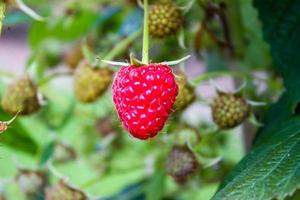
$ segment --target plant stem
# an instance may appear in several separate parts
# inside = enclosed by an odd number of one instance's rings
[[[192,80],[192,84],[197,85],[203,82],[204,81],[209,80],[209,79],[221,76],[232,76],[240,78],[244,78],[248,76],[247,75],[241,72],[233,71],[218,71],[214,72],[208,72],[204,73],[196,78],[197,79]]]
[[[55,72],[46,76],[40,80],[39,80],[37,84],[39,87],[45,84],[58,77],[67,76],[73,75],[72,74],[72,73],[68,71],[64,72]]]
[[[0,0],[0,35],[1,35],[3,23],[3,21],[5,14],[5,8],[6,6],[4,1],[2,0]]]
[[[142,62],[148,65],[149,63],[149,21],[148,23],[149,13],[148,0],[144,0],[144,20],[143,37],[143,53]]]
[[[107,60],[112,60],[121,53],[125,51],[128,47],[136,38],[140,36],[141,32],[141,30],[140,30],[138,31],[137,31],[119,43],[102,59]]]

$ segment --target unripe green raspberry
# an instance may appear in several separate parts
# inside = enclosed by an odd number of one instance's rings
[[[78,100],[84,103],[94,102],[97,98],[101,96],[108,88],[112,80],[113,76],[113,71],[108,68],[93,68],[88,62],[84,61],[82,61],[80,65],[76,70],[75,72],[74,87],[75,95]]]
[[[84,57],[82,51],[82,46],[79,42],[78,44],[75,44],[69,51],[65,53],[64,58],[64,60],[67,66],[68,67],[72,70],[76,69],[78,65],[83,58]]]
[[[9,85],[4,94],[2,100],[2,106],[5,111],[12,114],[16,114],[20,112],[19,114],[24,115],[28,115],[33,113],[39,110],[40,106],[38,98],[38,93],[37,88],[31,79],[27,76],[24,77],[19,79]]]
[[[215,99],[212,105],[212,112],[213,120],[219,127],[223,129],[227,129],[235,127],[242,123],[249,115],[250,111],[250,107],[245,98],[242,97],[235,94],[225,93],[219,93],[218,97]]]
[[[176,181],[183,182],[187,179],[187,177],[195,172],[198,166],[195,155],[186,147],[180,146],[174,146],[168,156],[166,164],[166,167],[168,174],[172,176]]]
[[[184,75],[177,77],[176,81],[179,88],[179,92],[176,98],[176,101],[174,105],[174,108],[177,113],[177,111],[181,111],[183,110],[187,107],[195,100],[196,96],[194,87],[193,87],[187,82],[187,78]]]
[[[68,185],[63,181],[60,181],[59,183],[51,188],[47,188],[46,191],[46,200],[86,200],[88,199],[84,192],[83,192]]]
[[[83,45],[87,45],[85,46],[91,51],[93,50],[95,46],[95,42],[93,38],[89,36],[85,42],[78,42],[72,45],[70,49],[66,52],[64,54],[64,61],[68,68],[72,70],[75,70],[80,64],[80,63],[84,57],[84,55],[82,51]]]
[[[163,3],[159,4],[156,4],[151,6],[149,12],[149,31],[151,36],[155,38],[163,38],[176,34],[176,33],[181,27],[183,23],[183,16],[181,10],[176,6],[171,3]]]

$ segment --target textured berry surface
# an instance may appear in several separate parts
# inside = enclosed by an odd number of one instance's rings
[[[166,167],[168,174],[170,174],[175,179],[180,181],[185,179],[196,171],[198,165],[196,159],[194,155],[187,147],[181,146],[174,146],[169,154],[169,155],[166,162]]]
[[[179,87],[179,92],[175,103],[174,108],[176,112],[179,112],[183,110],[187,107],[195,100],[196,96],[194,87],[192,87],[187,81],[187,77],[186,79],[185,75],[180,75],[176,80],[177,83]]]
[[[106,68],[93,68],[90,64],[85,61],[84,60],[76,70],[75,72],[74,85],[75,95],[78,100],[84,103],[93,102],[105,92],[108,88],[111,82],[113,77],[113,73],[110,69]]]
[[[28,115],[33,113],[40,109],[40,105],[38,99],[37,92],[37,88],[33,82],[30,78],[26,76],[14,82],[10,85],[9,85],[4,94],[2,98],[2,106],[5,111],[12,114],[17,114],[20,110],[19,114],[24,115]]]
[[[163,38],[174,34],[179,30],[183,23],[183,19],[182,14],[180,9],[174,5],[170,3],[166,3],[164,4],[157,4],[153,5],[150,7],[149,16],[149,31],[152,37],[159,38]]]
[[[143,140],[154,137],[162,129],[172,110],[173,105],[175,102],[178,91],[178,87],[176,83],[175,78],[170,67],[165,65],[156,64],[152,64],[148,66],[135,67],[135,66],[122,67],[116,76],[113,85],[113,100],[120,119],[121,119],[125,128],[129,131],[132,136]]]
[[[212,114],[214,122],[221,128],[226,129],[235,127],[242,123],[248,116],[250,111],[250,108],[245,98],[233,94],[227,93],[220,93],[219,95],[214,101],[212,105]]]

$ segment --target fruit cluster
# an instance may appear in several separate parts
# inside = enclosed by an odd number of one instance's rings
[[[122,67],[117,74],[114,80],[112,89],[113,91],[113,98],[119,117],[122,121],[124,126],[130,133],[134,137],[144,140],[154,137],[162,129],[172,110],[173,104],[175,103],[178,92],[178,87],[176,83],[174,75],[170,67],[166,65],[156,64],[151,64],[148,66],[144,66],[138,67],[134,66]]]
[[[22,115],[28,115],[33,113],[40,109],[40,103],[39,101],[37,87],[33,82],[28,76],[26,76],[17,80],[9,85],[4,94],[2,100],[2,106],[5,111],[14,115],[18,113]]]
[[[180,74],[176,80],[177,83],[179,88],[179,92],[175,103],[174,108],[176,112],[179,112],[183,110],[187,107],[196,99],[195,88],[188,83],[187,77],[183,74]]]
[[[174,146],[170,152],[167,159],[166,163],[166,167],[168,174],[170,174],[176,181],[180,183],[184,183],[187,180],[188,176],[189,176],[196,172],[198,165],[196,158],[193,152],[186,147],[184,146]]]
[[[84,103],[94,102],[98,97],[102,96],[104,92],[108,89],[112,80],[113,71],[108,68],[97,68],[92,66],[86,61],[82,61],[79,65],[75,71],[74,80],[74,90],[76,98],[80,101]]]
[[[218,96],[214,101],[212,105],[212,114],[214,122],[221,128],[223,129],[227,129],[235,127],[240,124],[249,116],[250,110],[249,104],[248,104],[246,99],[241,96],[235,94],[219,92]]]
[[[166,3],[164,4],[156,4],[151,6],[149,13],[149,27],[150,35],[155,38],[163,38],[176,34],[181,27],[183,23],[183,16],[181,10],[176,6],[171,3]]]

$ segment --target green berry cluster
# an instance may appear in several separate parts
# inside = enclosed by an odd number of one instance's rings
[[[17,114],[19,111],[19,114],[24,115],[28,115],[33,113],[39,110],[40,106],[38,98],[38,93],[37,88],[31,79],[27,76],[26,76],[17,80],[11,84],[9,85],[4,94],[2,100],[2,106],[5,111],[12,114]]]
[[[214,122],[221,128],[223,129],[227,129],[235,127],[242,123],[249,115],[250,111],[250,107],[245,98],[242,97],[238,95],[227,93],[219,93],[218,97],[215,99],[212,105],[212,114]]]
[[[76,70],[75,72],[74,87],[75,95],[78,100],[84,103],[86,103],[93,102],[105,92],[109,86],[112,80],[113,71],[108,68],[94,68],[86,61],[82,61],[80,65]]]
[[[77,44],[73,46],[72,49],[65,53],[64,58],[64,60],[67,66],[72,70],[76,69],[78,65],[83,58],[84,57],[82,51],[82,46],[81,44]]]
[[[187,179],[187,177],[195,172],[198,166],[198,162],[197,164],[196,158],[192,151],[190,151],[187,147],[183,146],[174,146],[168,156],[166,163],[166,167],[168,174],[172,176],[176,181],[183,182]]]
[[[149,31],[151,36],[155,38],[164,38],[175,34],[181,27],[183,23],[183,16],[181,10],[176,6],[170,3],[164,3],[162,4],[156,4],[151,6],[149,12]]]
[[[196,96],[194,87],[193,87],[187,82],[187,78],[183,75],[181,76],[179,76],[176,80],[179,90],[178,94],[176,98],[176,101],[174,105],[174,108],[176,112],[179,112],[183,110],[187,107],[195,100]]]

